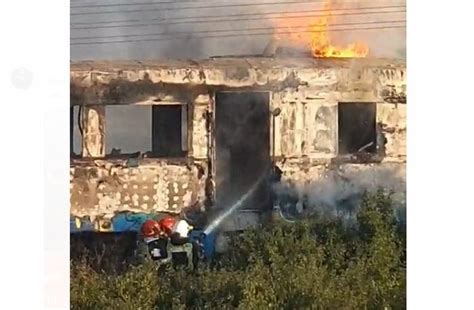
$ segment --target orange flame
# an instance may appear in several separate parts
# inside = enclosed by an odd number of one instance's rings
[[[343,47],[332,45],[331,40],[329,27],[333,18],[331,12],[331,6],[329,2],[324,5],[323,10],[324,14],[320,17],[307,21],[309,24],[308,34],[296,33],[289,33],[292,32],[298,32],[297,27],[301,33],[301,26],[292,25],[295,21],[295,19],[285,19],[283,22],[285,28],[280,34],[275,32],[276,39],[282,39],[284,38],[292,42],[300,45],[303,44],[309,47],[313,56],[319,58],[329,57],[352,58],[357,58],[366,57],[370,51],[366,43],[360,42],[356,42]],[[297,23],[301,24],[301,19],[298,20]],[[283,33],[285,37],[281,37]],[[281,25],[278,27],[281,29]],[[280,24],[282,23],[280,19]]]

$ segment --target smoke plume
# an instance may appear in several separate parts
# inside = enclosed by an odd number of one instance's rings
[[[164,58],[205,58],[217,55],[238,55],[261,54],[273,35],[231,37],[227,38],[202,38],[208,36],[236,33],[248,28],[269,28],[276,27],[274,12],[297,12],[292,15],[312,14],[304,12],[322,8],[324,3],[319,1],[288,4],[288,0],[266,1],[262,3],[286,2],[280,5],[267,5],[259,3],[249,6],[222,7],[228,4],[253,4],[247,0],[221,1],[187,1],[163,4],[82,8],[76,6],[95,4],[84,0],[76,0],[71,3],[71,42],[88,42],[127,41],[119,43],[80,45],[71,45],[71,60],[90,59],[141,59]],[[362,41],[368,43],[371,57],[404,57],[406,29],[386,29],[381,30],[336,32],[330,35],[335,44],[343,44],[355,41]],[[337,16],[331,21],[335,24],[355,22],[401,20],[405,19],[405,13],[393,13],[345,16]],[[404,6],[405,2],[384,2],[372,0],[364,0],[351,2],[332,0],[330,5],[335,8],[346,8],[357,9],[369,7],[376,7],[399,4]],[[307,25],[315,18],[278,19],[278,25],[284,26],[299,25]],[[153,39],[171,36],[142,36],[150,34],[173,34],[180,39],[155,41]],[[85,15],[73,15],[78,13],[87,12],[95,13],[108,11],[116,13]],[[193,23],[176,23],[184,18],[192,18]],[[201,23],[213,19],[220,19],[220,22]],[[136,38],[150,40],[141,42],[133,42]],[[237,14],[246,14],[248,16],[230,17]],[[222,33],[221,30],[232,30],[228,33]],[[141,12],[125,13],[132,10]],[[251,16],[259,18],[247,20]],[[79,37],[92,39],[74,39]],[[198,8],[204,6],[213,8]],[[136,34],[141,36],[129,37]],[[262,15],[248,15],[262,13]],[[133,0],[138,3],[143,1]]]

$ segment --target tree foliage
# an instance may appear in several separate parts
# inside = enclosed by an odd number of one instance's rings
[[[71,309],[298,309],[404,309],[406,296],[405,243],[404,231],[395,220],[390,195],[380,190],[376,194],[365,195],[359,210],[355,224],[348,224],[340,219],[307,219],[295,224],[275,223],[257,231],[248,231],[232,239],[230,250],[214,264],[205,266],[194,272],[170,268],[160,273],[150,264],[130,268],[120,275],[93,270],[85,261],[71,262]]]

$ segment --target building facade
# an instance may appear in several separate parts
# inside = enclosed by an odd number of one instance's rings
[[[298,188],[297,193],[310,195],[325,194],[311,189],[314,184],[328,184],[342,180],[365,187],[380,185],[402,193],[405,189],[406,147],[406,69],[404,61],[379,59],[316,59],[304,57],[223,57],[204,60],[116,61],[75,62],[71,64],[71,164],[70,169],[71,217],[76,228],[90,226],[102,231],[125,230],[139,222],[138,214],[177,213],[190,208],[206,210],[228,206],[248,191],[273,162],[282,172],[281,182]],[[251,203],[244,208],[250,209],[268,198],[262,186]],[[119,121],[110,119],[110,115],[120,116]]]

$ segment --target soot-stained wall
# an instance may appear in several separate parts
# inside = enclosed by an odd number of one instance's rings
[[[325,180],[336,171],[338,176],[355,181],[363,175],[364,180],[370,179],[372,183],[394,188],[398,191],[404,191],[406,152],[406,71],[404,62],[375,59],[345,60],[297,58],[223,58],[198,61],[80,62],[71,64],[71,105],[84,105],[85,120],[82,159],[71,159],[71,216],[78,217],[111,218],[121,212],[164,212],[179,213],[184,207],[211,205],[215,194],[215,175],[216,169],[214,109],[216,92],[224,90],[249,91],[262,90],[270,92],[270,110],[281,108],[281,114],[275,118],[275,152],[276,162],[283,172],[283,182],[302,188]],[[168,103],[185,104],[188,108],[188,148],[186,157],[172,161],[165,159],[140,159],[136,167],[128,167],[127,160],[104,159],[104,126],[107,116],[103,111],[104,104],[164,104]],[[375,155],[367,156],[363,154],[340,156],[338,148],[338,105],[351,102],[368,102],[376,104],[376,120],[377,150]],[[273,141],[269,141],[271,151]]]

